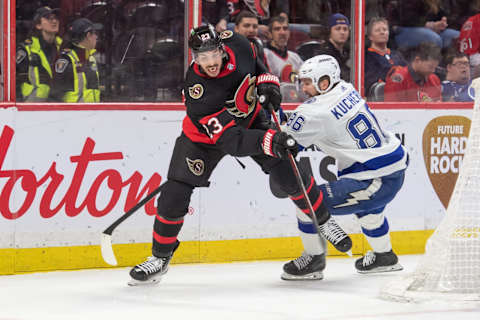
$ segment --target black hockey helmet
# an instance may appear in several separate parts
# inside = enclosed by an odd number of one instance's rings
[[[195,53],[203,52],[217,49],[218,48],[223,49],[223,44],[222,40],[219,35],[211,24],[208,24],[192,29],[188,42],[189,47]]]

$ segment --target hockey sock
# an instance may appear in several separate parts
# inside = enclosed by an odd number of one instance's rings
[[[317,227],[313,224],[311,219],[308,215],[304,214],[301,210],[297,208],[296,212],[298,224],[299,234],[301,238],[304,249],[305,252],[310,255],[315,255],[326,254],[327,247],[326,245],[326,241],[323,237],[319,237]]]
[[[310,181],[306,186],[306,193],[310,201],[318,221],[320,225],[324,224],[330,217],[330,215],[323,200],[323,194],[319,187],[317,186],[313,177],[310,177]],[[303,193],[299,193],[301,194],[291,196],[290,198],[301,211],[305,214],[309,215],[310,213],[308,206],[304,197]]]
[[[177,243],[177,237],[183,225],[184,219],[182,218],[175,219],[162,217],[163,216],[156,215],[156,219],[154,224],[153,239],[152,252],[154,256],[161,257],[169,256],[173,251]]]
[[[373,251],[379,253],[388,252],[392,249],[389,232],[389,227],[388,222],[386,218],[382,212],[378,214],[369,214],[359,217],[359,221],[361,226],[362,231],[371,247],[372,247]]]

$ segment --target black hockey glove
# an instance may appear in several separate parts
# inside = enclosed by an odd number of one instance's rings
[[[263,108],[268,109],[270,103],[276,112],[279,109],[282,98],[280,91],[279,80],[275,75],[265,73],[258,76],[257,83],[257,94],[260,96],[259,101]]]
[[[288,150],[295,157],[298,152],[298,145],[295,139],[290,135],[284,132],[281,132],[270,129],[265,134],[263,138],[262,145],[263,150],[265,154],[273,157],[284,158],[288,158]]]

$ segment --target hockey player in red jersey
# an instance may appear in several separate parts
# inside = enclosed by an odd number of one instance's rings
[[[208,187],[211,174],[220,160],[227,154],[234,156],[250,156],[266,174],[270,174],[284,192],[288,194],[297,207],[309,214],[308,207],[287,157],[289,152],[296,153],[298,148],[295,140],[288,135],[270,128],[269,123],[261,109],[271,105],[278,109],[281,101],[278,78],[268,73],[264,65],[255,55],[255,51],[246,38],[227,30],[218,36],[212,25],[198,27],[192,30],[188,42],[195,60],[188,69],[184,86],[186,111],[181,135],[177,138],[171,159],[168,175],[158,202],[158,207],[153,229],[152,257],[131,269],[130,274],[132,281],[128,284],[133,285],[158,282],[163,274],[167,272],[169,263],[180,242],[177,238],[181,230],[193,190],[197,187]],[[302,173],[302,177],[322,233],[339,251],[348,252],[352,245],[351,239],[335,222],[326,209],[323,199],[323,195],[312,177]],[[258,95],[265,97],[263,106],[257,103],[256,88]]]

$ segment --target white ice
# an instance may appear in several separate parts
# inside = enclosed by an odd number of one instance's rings
[[[400,261],[406,269],[401,272],[367,275],[357,274],[353,268],[354,258],[328,258],[324,281],[281,281],[280,276],[283,261],[268,261],[214,264],[195,264],[173,265],[160,284],[146,287],[127,287],[128,269],[102,269],[17,275],[0,277],[0,320],[107,319],[128,319],[209,320],[290,319],[294,320],[309,319],[330,319],[334,320],[357,319],[386,319],[390,320],[405,319],[480,319],[480,303],[429,302],[419,303],[401,303],[382,300],[378,296],[380,287],[388,281],[413,270],[420,256],[401,256]]]

